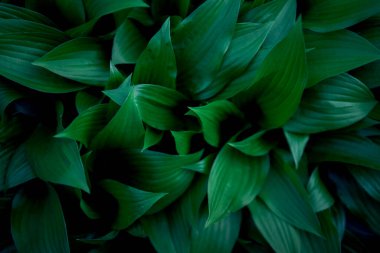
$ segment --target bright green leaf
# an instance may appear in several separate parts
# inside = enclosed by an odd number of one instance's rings
[[[233,142],[228,143],[230,146],[249,156],[259,156],[266,155],[276,144],[277,143],[273,141],[273,142],[266,140],[264,136],[267,132],[268,131],[262,130],[244,139],[244,140]]]
[[[137,61],[132,78],[132,82],[135,84],[141,83],[161,85],[170,88],[175,88],[177,72],[176,61],[170,35],[170,19],[167,19],[155,36],[150,41],[147,46],[141,54]]]
[[[147,126],[146,129],[144,139],[144,144],[143,148],[144,150],[149,148],[159,143],[163,137],[164,132]]]
[[[12,234],[16,246],[19,252],[42,253],[49,253],[53,252],[60,253],[68,253],[70,252],[68,239],[64,217],[60,202],[56,191],[49,185],[39,182],[40,185],[34,185],[35,187],[24,188],[19,191],[14,198],[12,204],[11,224]]]
[[[302,134],[290,132],[291,131],[284,130],[284,134],[286,138],[288,144],[291,151],[296,168],[298,168],[299,165],[302,157],[303,156],[306,145],[309,139],[309,135]]]
[[[269,156],[257,157],[252,157],[241,153],[228,145],[225,145],[217,156],[211,169],[208,185],[208,194],[210,215],[206,224],[211,224],[217,221],[231,213],[237,211],[250,203],[258,194],[261,190],[264,184],[269,171]]]
[[[109,63],[103,47],[99,42],[91,38],[77,38],[64,43],[53,49],[32,63],[37,66],[39,66],[64,77],[80,82],[92,85],[103,86],[105,85],[109,78],[110,73],[109,68]]]
[[[315,169],[312,173],[309,180],[307,187],[307,189],[309,193],[310,198],[310,202],[313,208],[314,212],[319,212],[325,210],[329,208],[333,205],[334,201],[334,200],[323,183],[319,175],[319,170]]]
[[[193,136],[199,132],[195,131],[171,131],[171,133],[174,139],[177,153],[181,155],[185,155],[189,153],[191,148],[191,141]]]

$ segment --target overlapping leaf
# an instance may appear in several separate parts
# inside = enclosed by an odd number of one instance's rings
[[[243,140],[234,142],[229,142],[228,144],[243,153],[250,156],[262,156],[268,154],[268,153],[276,144],[275,142],[271,142],[265,139],[266,130],[262,130],[248,137]]]

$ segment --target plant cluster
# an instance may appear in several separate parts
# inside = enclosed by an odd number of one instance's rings
[[[41,253],[95,252],[148,252],[172,253],[233,252],[368,252],[380,235],[380,107],[378,102],[380,86],[380,1],[376,0],[29,0],[1,0],[0,5],[0,252]]]

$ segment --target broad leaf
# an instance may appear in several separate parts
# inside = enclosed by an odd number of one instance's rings
[[[108,80],[110,74],[108,60],[103,47],[99,42],[91,38],[77,38],[64,43],[53,49],[32,63],[37,66],[39,66],[64,77],[80,82],[92,85],[104,86]]]
[[[357,165],[379,170],[380,168],[380,159],[379,161],[380,146],[368,138],[356,135],[348,134],[337,134],[316,138],[310,145],[309,157],[311,162],[340,162]]]
[[[116,88],[108,90],[104,90],[103,93],[111,99],[112,101],[121,106],[130,93],[131,85],[132,85],[131,80],[131,75],[130,75]]]
[[[301,247],[302,243],[301,240],[300,231],[295,228],[291,225],[279,217],[272,211],[260,200],[256,199],[249,205],[249,209],[251,213],[253,219],[258,229],[267,241],[272,248],[277,252],[291,253],[298,252],[302,252]]]
[[[309,135],[302,134],[290,132],[291,131],[284,130],[284,134],[286,138],[288,144],[293,157],[293,159],[296,167],[297,169],[299,165],[302,157],[304,153],[305,148],[309,139]]]
[[[154,204],[166,194],[164,193],[155,193],[143,191],[118,182],[113,180],[106,179],[100,182],[100,185],[114,197],[118,202],[118,214],[116,220],[114,221],[113,228],[119,230],[124,229],[128,227],[136,220],[145,214]]]
[[[300,106],[298,110],[291,120],[286,124],[285,128],[287,131],[305,134],[315,133],[342,128],[359,121],[367,116],[369,112],[373,109],[377,102],[372,93],[365,85],[358,80],[347,74],[343,74],[338,76],[328,79],[313,87],[307,90],[304,95]]]
[[[256,157],[252,157],[241,153],[228,145],[225,145],[217,156],[212,166],[208,184],[208,194],[210,215],[206,224],[211,224],[219,220],[227,215],[240,209],[247,205],[258,195],[264,184],[269,171],[269,156]]]
[[[39,13],[26,8],[24,8],[11,4],[4,3],[0,3],[0,18],[3,19],[19,19],[31,21],[51,26],[54,26],[53,22],[45,16]]]
[[[85,91],[80,91],[76,93],[75,100],[75,105],[76,109],[79,114],[87,110],[91,107],[96,105],[100,103],[101,99],[100,99],[96,96],[95,95]]]
[[[268,132],[264,130],[262,130],[248,137],[243,140],[234,142],[230,142],[227,144],[234,148],[247,155],[252,156],[260,156],[268,154],[268,153],[276,144],[276,142],[267,140],[264,135]]]
[[[196,98],[200,95],[197,94],[211,83],[222,63],[224,55],[232,39],[240,5],[240,1],[234,1],[230,0],[226,1],[211,0],[207,0],[177,26],[173,32],[173,44],[177,61],[178,71],[178,79],[177,83],[180,90],[184,91],[189,96]]]
[[[146,84],[142,84],[134,87],[135,101],[139,112],[144,122],[150,126],[162,130],[180,130],[184,124],[183,118],[187,108],[184,106],[187,99],[180,93],[174,90],[162,86]]]
[[[323,183],[319,175],[319,170],[315,169],[312,173],[309,180],[307,187],[307,189],[309,193],[310,198],[310,202],[313,208],[314,212],[319,212],[325,210],[329,208],[333,205],[334,201],[334,200]]]
[[[177,72],[176,61],[170,35],[170,19],[167,19],[160,30],[158,32],[150,41],[147,46],[141,54],[137,61],[132,78],[132,82],[135,84],[141,83],[161,85],[170,88],[175,88]]]
[[[311,0],[303,17],[304,28],[319,32],[328,32],[343,29],[358,23],[380,12],[380,3],[376,0]]]
[[[0,80],[0,118],[4,117],[4,114],[7,107],[13,102],[17,100],[26,96],[28,95],[25,92],[18,89],[15,88],[17,87],[12,87],[12,83],[5,80]]]
[[[70,253],[68,238],[62,208],[58,196],[52,186],[39,182],[40,185],[36,184],[32,187],[21,189],[15,196],[12,203],[11,223],[12,235],[16,246],[19,252],[42,253],[49,253],[53,252],[62,253]]]
[[[375,47],[365,39],[357,34],[347,30],[341,30],[336,32],[324,33],[305,32],[305,42],[307,48],[312,49],[307,54],[308,69],[309,73],[308,86],[310,87],[323,80],[343,73],[366,64],[380,59],[380,50]]]
[[[146,129],[144,139],[144,143],[143,148],[144,150],[149,148],[159,143],[161,140],[163,136],[164,132],[147,126]]]
[[[86,10],[88,17],[88,19],[93,19],[98,18],[107,14],[113,13],[124,9],[138,7],[148,7],[148,5],[142,0],[130,0],[126,1],[112,0],[83,0]]]
[[[307,71],[305,55],[305,49],[302,30],[302,24],[299,20],[289,33],[269,54],[258,71],[254,84],[251,88],[239,94],[236,100],[242,100],[247,103],[252,101],[252,98],[256,99],[257,104],[261,108],[263,115],[261,123],[265,128],[276,128],[282,126],[295,112],[299,104],[306,83]]]
[[[100,104],[89,108],[80,114],[72,121],[70,125],[61,132],[55,135],[55,137],[62,138],[67,138],[75,140],[83,143],[86,147],[90,146],[93,139],[99,132],[107,123],[107,118],[108,106],[105,104]]]
[[[191,107],[190,109],[201,122],[203,134],[206,141],[212,146],[217,147],[220,145],[222,134],[221,130],[223,122],[232,117],[241,118],[242,114],[236,106],[231,102],[227,100],[217,100],[209,103],[203,106],[197,107]]]
[[[67,39],[63,32],[48,26],[30,21],[14,19],[0,19],[0,74],[9,79],[29,88],[39,91],[53,93],[58,93],[69,92],[82,89],[82,85],[66,79],[52,73],[37,66],[32,65],[32,62],[39,58],[46,53]]]
[[[171,131],[171,133],[174,139],[177,153],[181,155],[185,155],[189,153],[191,148],[192,138],[194,135],[198,133],[198,131]]]
[[[142,148],[143,146],[145,131],[142,120],[136,106],[134,94],[134,89],[131,89],[130,93],[120,108],[108,124],[97,134],[92,143],[92,147],[97,148]]]
[[[357,182],[370,196],[378,201],[380,201],[380,172],[378,171],[363,167],[356,166],[352,166],[351,168],[350,166],[350,171],[353,176]]]
[[[83,1],[81,0],[54,0],[55,3],[60,12],[60,14],[62,14],[66,21],[73,25],[80,25],[84,23],[85,21],[86,15]]]
[[[68,139],[54,138],[48,130],[40,126],[27,141],[26,146],[27,157],[36,176],[40,179],[54,183],[61,184],[81,189],[89,193],[89,188],[77,144],[75,141]]]
[[[117,30],[113,41],[112,54],[112,60],[114,64],[135,64],[142,51],[146,48],[147,42],[141,33],[133,23],[127,18],[123,23]]]
[[[317,217],[312,208],[308,195],[299,178],[291,167],[282,160],[283,158],[277,155],[272,164],[269,174],[262,190],[259,195],[269,209],[286,222],[302,230],[310,232],[317,235],[320,235],[320,226]]]

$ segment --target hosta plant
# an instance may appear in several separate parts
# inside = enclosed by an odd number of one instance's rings
[[[0,5],[0,252],[41,253],[95,252],[225,253],[232,252],[277,252],[281,253],[310,252],[370,252],[380,238],[380,107],[378,103],[380,86],[380,1],[376,0],[28,0],[1,0]]]

